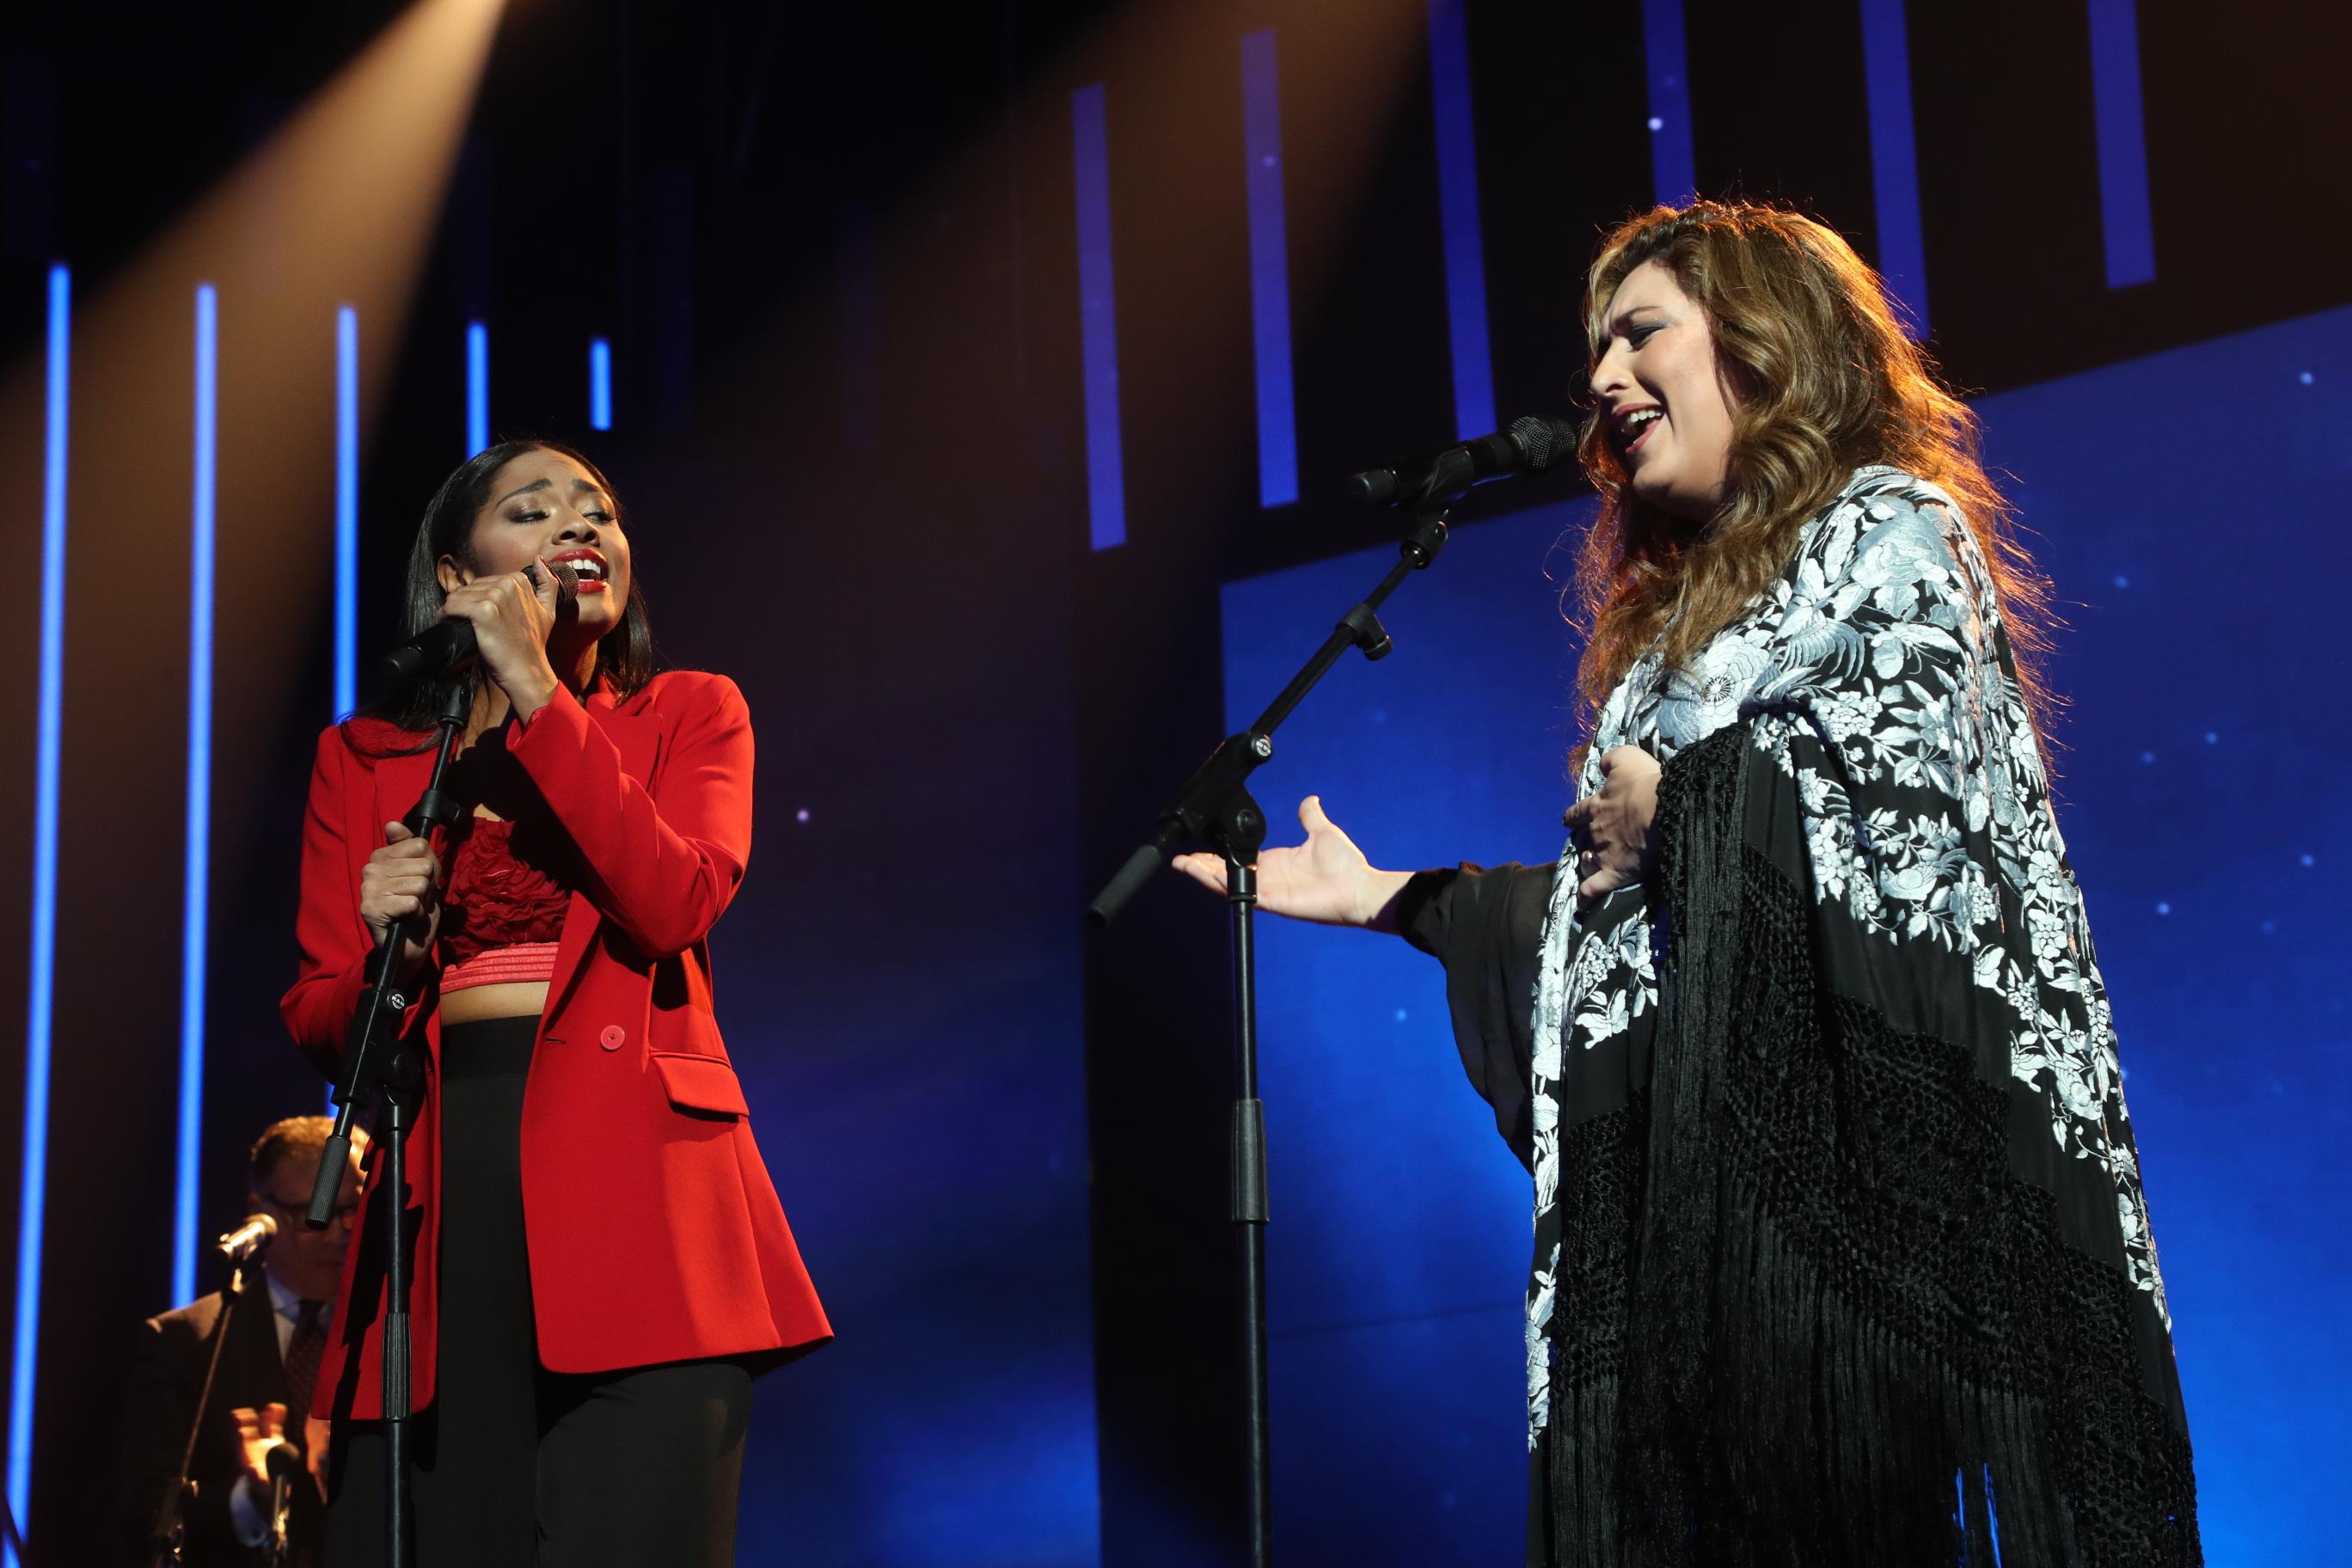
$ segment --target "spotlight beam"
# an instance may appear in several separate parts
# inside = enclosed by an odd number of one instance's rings
[[[72,319],[74,511],[104,524],[93,545],[121,570],[79,574],[67,599],[64,523],[67,272],[52,273],[50,354],[15,365],[0,384],[0,475],[44,474],[44,504],[0,507],[16,559],[42,559],[34,903],[16,1316],[5,1465],[9,1501],[22,1527],[35,1528],[37,1446],[50,1426],[36,1399],[40,1365],[69,1371],[112,1353],[115,1337],[97,1304],[189,1293],[204,1084],[202,980],[178,987],[122,984],[121,953],[181,951],[184,980],[203,965],[191,942],[212,863],[238,864],[251,813],[193,847],[183,815],[153,809],[159,738],[187,737],[187,804],[257,795],[292,689],[313,670],[336,546],[338,404],[348,404],[351,455],[393,366],[380,355],[337,397],[334,319],[346,304],[398,342],[502,9],[499,0],[417,0],[316,94],[279,132],[158,236]],[[81,1207],[172,1232],[172,1278],[139,1247],[84,1249],[43,1274],[47,1130],[52,1122],[120,1127],[127,1147],[153,1152],[78,1184]],[[188,299],[208,279],[223,324],[212,425],[218,461],[194,516],[184,453]],[[52,1057],[51,1036],[91,1043],[181,1040],[181,1068],[126,1092],[121,1054],[97,1048]],[[155,563],[199,561],[207,511],[223,601],[217,637],[179,569]],[[126,900],[100,890],[148,887],[181,867],[184,897]],[[191,669],[158,668],[185,627]],[[210,714],[190,710],[198,679],[219,702]],[[167,1215],[151,1195],[173,1192]]]

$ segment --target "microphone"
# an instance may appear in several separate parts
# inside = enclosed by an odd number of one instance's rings
[[[266,1543],[270,1547],[269,1562],[281,1563],[285,1560],[293,1487],[308,1468],[301,1451],[282,1437],[265,1450],[265,1462],[271,1495],[269,1526]]]
[[[1412,505],[1439,494],[1465,489],[1482,480],[1546,471],[1576,449],[1579,427],[1571,421],[1531,415],[1516,420],[1508,429],[1420,457],[1402,459],[1351,476],[1348,488],[1354,498],[1372,504]]]
[[[216,1248],[234,1264],[242,1265],[248,1262],[268,1246],[278,1230],[275,1218],[266,1214],[254,1214],[237,1227],[221,1236],[216,1242]]]
[[[477,634],[471,622],[461,618],[438,621],[399,646],[379,662],[379,677],[386,689],[404,686],[418,679],[448,675],[472,662],[477,655]]]
[[[384,689],[395,689],[420,679],[444,677],[464,668],[477,658],[477,634],[472,622],[462,618],[442,619],[415,635],[383,658],[377,668]],[[557,583],[560,613],[563,605],[576,600],[578,576],[567,564],[550,563]],[[537,567],[526,567],[524,574],[537,585]]]
[[[303,1453],[291,1443],[281,1438],[266,1450],[266,1471],[271,1481],[290,1480],[305,1474],[307,1468]]]

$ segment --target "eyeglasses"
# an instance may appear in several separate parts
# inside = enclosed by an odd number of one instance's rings
[[[306,1216],[309,1207],[309,1197],[290,1201],[266,1191],[256,1194],[259,1201],[270,1208],[290,1216]],[[355,1196],[350,1201],[339,1203],[331,1210],[329,1224],[349,1223],[354,1220],[360,1205]]]

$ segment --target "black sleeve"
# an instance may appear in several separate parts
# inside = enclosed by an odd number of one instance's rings
[[[1530,1079],[1533,1006],[1544,925],[1557,868],[1507,864],[1490,868],[1465,863],[1455,869],[1417,872],[1399,896],[1395,912],[1399,931],[1411,943],[1438,958],[1446,969],[1449,1009],[1457,1047],[1470,1081],[1493,1110],[1498,1130],[1523,1164],[1531,1164]]]

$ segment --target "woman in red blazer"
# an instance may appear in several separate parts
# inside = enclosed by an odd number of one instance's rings
[[[430,723],[449,687],[427,681],[399,707],[329,729],[319,744],[303,842],[299,978],[282,1004],[292,1035],[324,1069],[337,1069],[378,931],[404,923],[397,957],[428,1063],[402,1206],[418,1231],[413,1293],[415,1526],[421,1568],[454,1563],[728,1563],[752,1372],[831,1334],[748,1125],[746,1104],[715,1020],[707,935],[741,883],[751,837],[752,736],[742,696],[724,676],[682,671],[656,675],[629,550],[608,485],[584,457],[550,443],[495,445],[451,475],[428,510],[409,562],[409,629],[459,616],[476,627],[478,690],[451,787],[472,814],[440,853],[400,826],[430,773]],[[341,1563],[377,1560],[383,1509],[379,1394],[384,1227],[393,1197],[372,1182],[319,1382],[318,1413],[338,1423],[329,1553]],[[577,576],[576,595],[558,595],[556,565]]]

